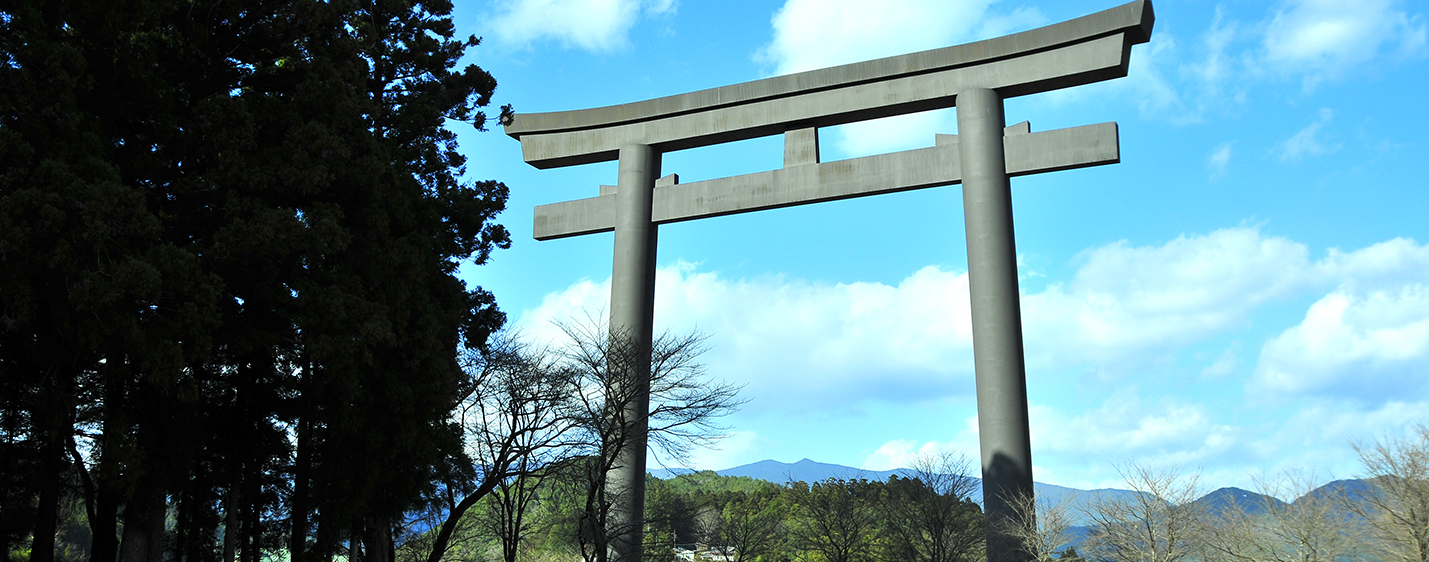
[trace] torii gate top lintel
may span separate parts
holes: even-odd
[[[1149,41],[1155,17],[1149,0],[1138,0],[1097,13],[1019,33],[976,42],[803,72],[625,104],[579,110],[517,114],[504,131],[522,143],[524,161],[542,169],[615,160],[622,145],[645,144],[665,152],[777,134],[803,127],[821,127],[955,106],[957,92],[972,87],[994,89],[1004,99],[1121,77],[1127,74],[1130,46]]]

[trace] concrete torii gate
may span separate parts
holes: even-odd
[[[1009,499],[1032,492],[1030,445],[1009,177],[1119,162],[1117,124],[1106,123],[1031,134],[1027,121],[1005,128],[1003,99],[1126,76],[1132,45],[1149,41],[1154,19],[1150,0],[1139,0],[1081,18],[999,38],[620,105],[582,110],[516,115],[505,131],[521,142],[524,161],[543,169],[619,159],[617,187],[601,186],[599,196],[535,207],[534,235],[538,241],[615,230],[610,329],[646,351],[652,339],[657,224],[833,200],[963,183],[981,461],[990,558],[1026,558],[1004,539],[997,526],[1013,514]],[[959,135],[937,135],[935,147],[831,162],[820,162],[816,128],[956,106]],[[673,175],[660,177],[661,153],[777,134],[786,137],[783,169],[683,184]],[[629,529],[610,540],[614,560],[639,561],[644,497],[646,427],[621,452],[607,483],[609,497],[620,498],[611,509],[611,528]],[[649,396],[631,406],[630,419],[643,419]],[[634,368],[648,376],[648,357]]]

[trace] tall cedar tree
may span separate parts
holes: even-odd
[[[461,375],[455,361],[458,346],[480,347],[504,319],[487,291],[466,288],[454,275],[460,262],[484,263],[510,236],[492,219],[505,206],[506,187],[498,182],[462,182],[465,163],[446,124],[455,119],[483,129],[495,80],[475,66],[454,70],[470,40],[454,41],[449,2],[225,0],[11,0],[0,6],[0,376],[0,448],[17,462],[0,463],[0,548],[31,534],[36,562],[53,559],[56,512],[67,481],[81,481],[93,537],[92,560],[161,561],[166,551],[189,560],[217,560],[216,528],[227,523],[222,553],[249,561],[272,543],[274,518],[284,509],[294,561],[325,555],[356,534],[367,545],[368,559],[381,561],[391,549],[390,524],[432,480],[431,466],[458,446],[457,430],[446,423]],[[176,507],[179,523],[166,538],[165,518]]]

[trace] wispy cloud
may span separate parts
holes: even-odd
[[[1099,406],[1079,412],[1071,413],[1045,406],[1034,406],[1029,413],[1033,439],[1040,450],[1083,459],[1108,456],[1137,459],[1152,465],[1176,464],[1193,466],[1209,455],[1224,451],[1235,443],[1233,427],[1215,421],[1202,405],[1169,398],[1150,401],[1143,399],[1134,387],[1126,387],[1111,395]]]
[[[1209,154],[1207,158],[1207,165],[1211,172],[1212,179],[1218,179],[1224,175],[1232,157],[1234,141],[1227,141],[1216,146]]]
[[[569,48],[576,48],[594,52],[611,52],[628,46],[629,31],[642,14],[649,16],[673,15],[677,8],[677,0],[503,0],[495,7],[490,33],[499,44],[522,49],[540,41],[553,41]]]
[[[920,457],[935,455],[950,454],[956,463],[959,459],[966,461],[973,474],[977,473],[979,450],[977,439],[976,416],[966,420],[965,427],[953,441],[928,441],[920,444],[912,441],[901,439],[887,441],[878,447],[872,454],[868,455],[860,467],[866,470],[879,471],[913,467]]]
[[[689,462],[691,467],[716,470],[735,467],[768,456],[769,452],[764,450],[762,442],[758,433],[754,431],[734,431],[711,448],[697,448],[691,451]]]
[[[1209,365],[1203,368],[1201,372],[1202,376],[1209,379],[1217,379],[1226,377],[1232,374],[1239,365],[1239,360],[1237,356],[1235,346],[1231,348],[1227,349],[1213,362]]]
[[[1095,98],[1098,94],[1111,93],[1138,107],[1144,117],[1180,125],[1199,123],[1217,115],[1236,115],[1248,105],[1252,82],[1299,81],[1304,91],[1311,91],[1321,84],[1364,76],[1376,68],[1429,56],[1429,27],[1424,16],[1407,10],[1402,0],[1367,0],[1363,2],[1344,2],[1340,0],[1286,0],[1262,20],[1244,22],[1235,19],[1219,6],[1209,27],[1195,36],[1197,41],[1182,43],[1180,36],[1158,29],[1149,45],[1135,47],[1128,77],[1097,88],[1080,88],[1073,92],[1056,92],[1050,97],[1060,100]]]
[[[1323,156],[1338,151],[1342,145],[1336,142],[1330,142],[1323,133],[1323,129],[1333,120],[1333,111],[1328,108],[1321,108],[1317,114],[1316,120],[1285,140],[1277,144],[1274,151],[1282,162],[1295,162],[1306,156]]]
[[[1335,0],[1291,0],[1283,4],[1269,24],[1262,45],[1264,62],[1270,69],[1302,75],[1304,86],[1310,90],[1323,81],[1342,78],[1358,66],[1382,56],[1423,56],[1426,45],[1426,25],[1422,15],[1412,15],[1401,9],[1401,2],[1394,0],[1361,0],[1354,2]]]

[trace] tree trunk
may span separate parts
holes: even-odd
[[[239,484],[241,480],[236,470],[232,475],[225,503],[225,511],[222,562],[235,562],[235,556],[237,548],[239,532],[238,506],[240,501]]]
[[[39,497],[31,548],[31,562],[53,562],[55,558],[55,545],[62,481],[68,453],[67,445],[73,432],[74,407],[72,401],[73,372],[69,365],[51,365],[45,378],[49,388],[41,388],[33,418],[41,440],[41,467]]]
[[[175,494],[174,502],[176,506],[177,515],[174,532],[173,562],[189,562],[194,559],[190,556],[189,548],[192,542],[193,528],[193,516],[191,512],[194,501],[191,492],[181,492]],[[192,482],[187,482],[188,487],[194,486]]]
[[[261,483],[260,478],[261,468],[251,468],[245,467],[243,484],[245,492],[242,497],[246,505],[241,514],[243,520],[241,537],[243,537],[242,562],[258,562],[261,558],[260,550],[261,522]]]
[[[299,424],[297,457],[294,469],[294,484],[293,501],[290,514],[290,562],[304,562],[308,528],[309,497],[308,493],[311,470],[311,421],[307,411],[303,411]]]
[[[488,476],[482,484],[451,509],[434,539],[432,548],[426,562],[440,562],[450,544],[450,540],[461,518],[471,507],[475,505],[484,497],[490,494],[497,484],[497,478]],[[369,556],[375,556],[369,550]]]
[[[53,562],[55,557],[55,538],[57,526],[62,467],[60,456],[64,452],[58,445],[59,440],[54,423],[47,423],[42,447],[41,484],[31,548],[30,562]]]
[[[90,521],[91,535],[91,562],[116,562],[118,550],[117,527],[117,514],[119,503],[115,489],[112,481],[107,481],[101,476],[99,484],[97,488],[95,506],[95,515]],[[105,462],[105,456],[101,456],[101,463]],[[101,466],[101,475],[105,469]]]
[[[366,555],[366,562],[392,562],[392,553],[393,547],[390,526],[387,522],[373,517],[367,517],[363,542],[363,549]]]
[[[361,541],[361,532],[356,523],[349,532],[348,547],[348,562],[364,562],[362,554]]]
[[[164,562],[164,547],[166,512],[166,496],[165,491],[158,478],[152,475],[146,475],[141,480],[130,500],[125,507],[123,536],[120,545],[120,562]]]
[[[80,477],[85,506],[86,521],[93,522],[96,517],[96,491],[94,483],[82,456],[79,452],[73,434],[67,436],[67,451]]]
[[[126,376],[125,357],[119,345],[109,345],[105,353],[103,408],[98,464],[95,473],[95,514],[90,520],[91,536],[91,562],[116,562],[118,553],[117,514],[120,503],[117,480],[119,470],[117,461],[120,437],[128,431],[124,418],[122,404],[124,400],[122,382]]]

